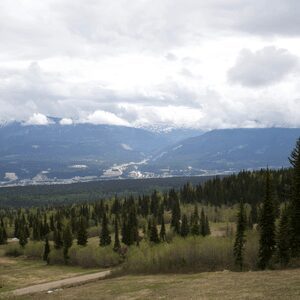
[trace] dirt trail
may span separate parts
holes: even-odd
[[[30,294],[47,291],[61,288],[71,286],[78,285],[104,278],[110,274],[111,274],[111,270],[106,270],[108,271],[103,271],[95,273],[83,275],[78,276],[50,282],[26,287],[14,290],[7,293],[6,292],[7,296],[18,296]],[[0,293],[0,298],[1,298],[3,294],[1,295]]]

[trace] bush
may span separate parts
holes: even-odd
[[[72,265],[77,265],[83,267],[99,267],[103,268],[117,266],[120,262],[120,256],[116,253],[115,253],[111,247],[100,247],[96,245],[89,245],[85,247],[76,245],[75,245],[70,248],[69,253],[70,258],[69,263]]]
[[[64,264],[63,250],[61,249],[51,249],[51,250],[49,254],[49,263],[53,265],[54,264]]]
[[[30,258],[37,258],[39,259],[43,257],[44,247],[44,242],[29,242],[25,247],[24,252],[25,256],[29,257]]]
[[[156,246],[149,246],[149,244],[145,242],[141,243],[141,247],[131,247],[129,250],[128,256],[122,268],[123,272],[136,273],[156,273],[179,272],[184,272],[191,271],[195,272],[214,271],[234,268],[233,250],[233,241],[227,238],[201,237],[191,237],[184,239],[176,237],[171,244],[164,243]]]
[[[24,250],[22,249],[18,243],[10,243],[12,244],[8,244],[5,248],[5,255],[7,256],[11,256],[16,257],[20,256],[24,254]]]

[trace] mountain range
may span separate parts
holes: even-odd
[[[112,178],[134,178],[197,175],[206,175],[233,172],[243,169],[255,169],[267,166],[277,168],[289,166],[288,157],[300,133],[300,128],[228,129],[216,130],[205,132],[193,129],[174,129],[153,131],[146,129],[120,126],[83,124],[61,125],[59,119],[51,117],[51,125],[29,125],[19,122],[11,122],[0,127],[0,185],[5,185],[47,183],[61,183]]]

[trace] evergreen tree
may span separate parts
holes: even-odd
[[[202,236],[206,236],[207,232],[206,224],[206,220],[204,210],[202,207],[200,218],[200,232]]]
[[[290,235],[290,239],[291,253],[294,258],[300,256],[300,137],[296,143],[296,147],[293,150],[289,159],[291,164],[293,168],[292,189],[292,195],[290,211],[290,228],[291,232]]]
[[[160,235],[159,233],[160,239],[161,241],[165,241],[166,239],[166,232],[164,219],[162,216],[161,223]]]
[[[171,190],[169,196],[172,200],[172,213],[171,222],[171,226],[177,234],[180,234],[180,227],[181,213],[179,200],[176,192],[174,191],[176,190]]]
[[[23,227],[19,229],[19,243],[22,248],[24,248],[27,243],[28,243],[28,239],[26,229],[27,228]]]
[[[43,260],[47,262],[48,265],[49,263],[49,259],[50,247],[49,243],[48,238],[47,236],[45,239],[44,251],[43,256]]]
[[[73,241],[73,238],[70,224],[69,223],[65,225],[63,231],[63,250],[64,260],[66,264],[69,258],[68,253],[69,249],[72,245]]]
[[[57,249],[61,249],[63,246],[62,234],[61,231],[55,228],[53,234],[54,248]]]
[[[244,206],[243,201],[241,201],[237,218],[237,228],[234,246],[234,250],[235,264],[240,268],[241,272],[243,268],[244,248],[246,240],[245,239],[245,235],[246,223]]]
[[[7,234],[3,219],[1,219],[0,226],[0,245],[6,244],[7,242]]]
[[[205,235],[210,235],[211,233],[210,228],[209,221],[207,216],[205,216]]]
[[[105,247],[103,246],[107,246],[111,244],[111,239],[108,227],[108,222],[107,218],[106,213],[104,213],[102,219],[102,225],[100,237],[100,246]]]
[[[150,231],[150,241],[155,243],[159,243],[160,242],[158,234],[156,222],[154,218],[153,218]]]
[[[116,216],[115,223],[115,230],[114,245],[113,250],[116,252],[118,252],[121,247],[120,241],[119,238],[119,232],[118,223],[118,219]]]
[[[182,218],[182,221],[180,234],[183,238],[184,237],[188,236],[189,232],[189,228],[188,219],[186,215],[184,214]]]
[[[268,265],[271,259],[274,252],[275,246],[275,218],[272,197],[271,193],[272,193],[271,189],[270,174],[268,169],[266,175],[266,192],[261,212],[259,225],[260,229],[259,253],[259,267],[264,270]]]
[[[200,235],[200,231],[199,218],[198,207],[199,206],[195,205],[193,215],[192,213],[191,222],[191,234],[196,236],[199,235]]]
[[[282,266],[286,266],[288,264],[290,257],[290,247],[289,226],[289,216],[287,208],[286,207],[282,210],[281,214],[278,231],[277,234],[277,243],[278,257],[280,262]]]
[[[88,239],[87,226],[87,222],[85,218],[86,217],[80,217],[77,231],[77,244],[79,245],[86,246],[87,244]]]

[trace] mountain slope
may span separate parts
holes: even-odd
[[[42,179],[46,177],[69,178],[76,176],[100,176],[105,168],[110,167],[115,164],[122,164],[132,162],[138,162],[146,159],[154,152],[176,142],[180,139],[202,133],[200,131],[190,130],[173,130],[166,132],[152,132],[147,130],[136,128],[119,126],[86,124],[60,125],[60,119],[51,118],[52,124],[44,126],[31,125],[27,125],[17,122],[10,123],[0,127],[0,182],[4,177],[11,176],[6,179],[14,179],[17,175],[18,179],[32,178],[38,175],[37,179]]]
[[[265,167],[268,165],[271,167],[276,167],[289,166],[288,157],[297,139],[300,135],[300,129],[276,128],[266,128],[264,129],[234,129],[214,130],[206,133],[201,136],[189,138],[164,149],[160,154],[153,158],[150,163],[157,168],[186,169],[190,167],[199,169],[225,171]]]

